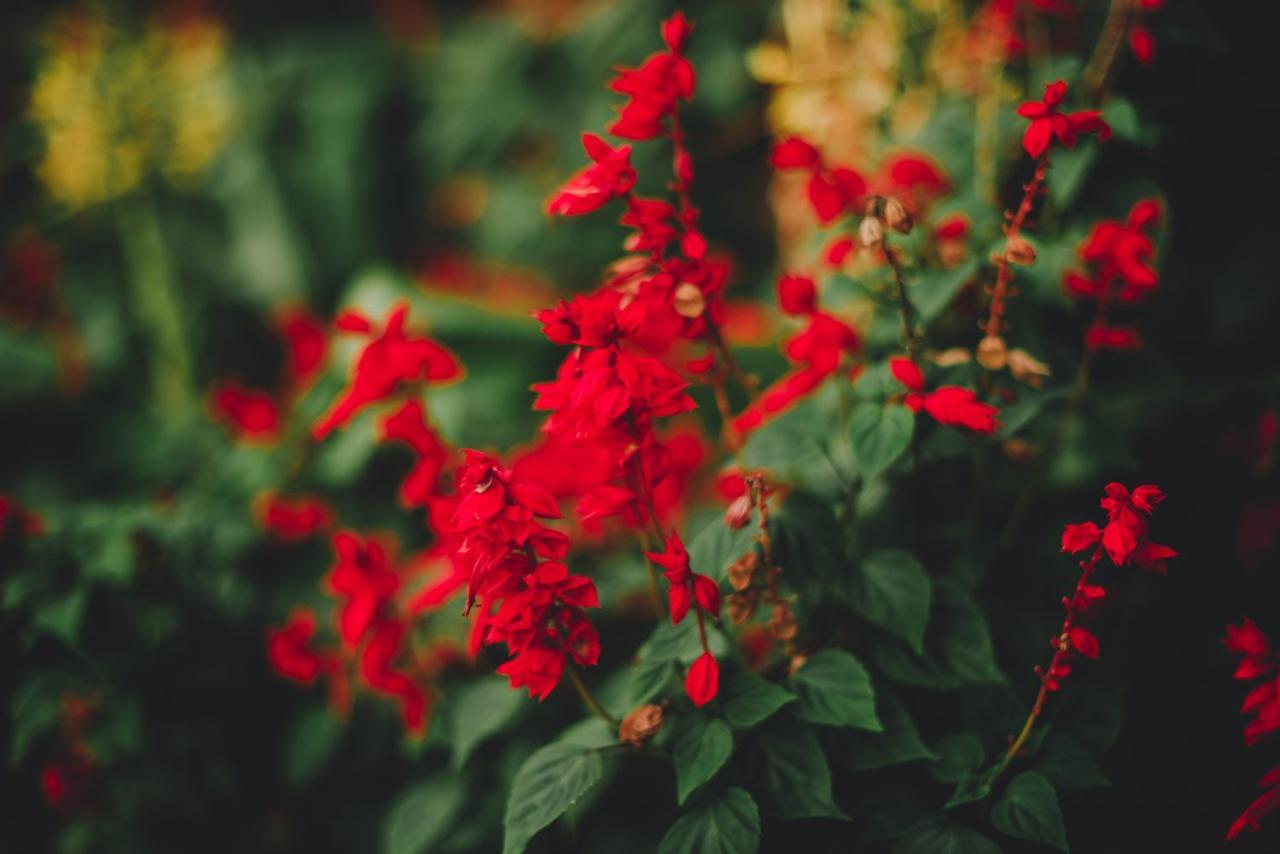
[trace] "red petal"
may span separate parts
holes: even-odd
[[[719,670],[718,663],[710,652],[703,652],[690,666],[685,682],[685,691],[696,707],[701,707],[715,697],[718,692],[719,682]]]

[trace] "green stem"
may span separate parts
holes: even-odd
[[[615,731],[620,727],[620,721],[609,714],[589,690],[572,664],[568,664],[566,672],[567,672],[574,687],[583,702],[591,712],[608,724]]]

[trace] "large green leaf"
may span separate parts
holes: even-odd
[[[864,480],[870,480],[889,468],[910,445],[915,425],[915,415],[899,403],[886,405],[872,402],[867,402],[858,405],[854,410],[849,423],[849,430],[859,471]]]
[[[794,694],[751,672],[734,668],[725,674],[720,689],[720,697],[725,717],[731,725],[740,729],[755,726],[769,717],[784,705],[797,699]]]
[[[683,812],[661,840],[658,854],[753,854],[759,848],[760,822],[757,807],[750,795],[741,788],[732,787],[709,792]]]
[[[478,745],[505,726],[516,714],[523,704],[523,693],[511,690],[506,679],[502,677],[490,677],[464,685],[451,700],[450,727],[453,767],[461,768]]]
[[[982,742],[970,732],[942,737],[933,748],[939,759],[929,768],[932,777],[943,782],[957,782],[968,772],[978,768],[984,760],[985,752]]]
[[[932,593],[929,578],[914,556],[904,550],[888,549],[875,552],[864,559],[855,578],[852,598],[855,608],[861,616],[907,642],[916,654],[923,654],[925,634],[930,612]]]
[[[290,783],[296,787],[310,782],[331,759],[345,731],[344,723],[327,707],[310,708],[294,727],[289,740],[286,755],[286,773]]]
[[[448,832],[463,804],[466,791],[460,781],[453,778],[442,778],[411,787],[397,800],[385,819],[383,851],[387,854],[420,854],[428,850]]]
[[[1110,780],[1105,776],[1093,754],[1077,739],[1067,734],[1055,733],[1046,742],[1043,753],[1036,765],[1037,770],[1047,776],[1058,790],[1065,791],[1092,788],[1110,785]]]
[[[1046,776],[1036,771],[1026,771],[1013,778],[1009,783],[1002,796],[992,807],[991,818],[993,825],[1002,832],[1013,837],[1051,845],[1065,852],[1069,850],[1065,829],[1056,793],[1052,784]]]
[[[690,793],[711,779],[730,757],[734,747],[732,730],[726,722],[701,712],[695,712],[681,720],[674,734],[671,748],[674,756],[678,803],[683,804]]]
[[[817,737],[812,729],[799,724],[788,716],[786,721],[776,720],[766,727],[755,731],[764,757],[763,786],[776,810],[786,818],[829,817],[848,818],[835,803],[832,795],[830,769]]]
[[[552,743],[534,752],[522,765],[514,778],[504,820],[503,854],[520,854],[536,833],[559,817],[598,782],[603,772],[603,764],[598,751],[567,743]]]
[[[878,732],[883,729],[875,713],[875,697],[869,674],[859,661],[850,654],[841,650],[828,649],[812,654],[791,677],[792,687],[799,699],[798,710],[801,717],[811,722],[839,726],[851,726]]]
[[[834,756],[836,761],[853,770],[869,770],[913,761],[938,759],[938,755],[924,745],[904,703],[882,687],[876,690],[876,714],[884,729],[879,733],[850,728],[833,731],[831,737],[840,747],[840,752]]]
[[[701,530],[688,545],[691,569],[695,572],[709,576],[719,583],[723,583],[727,576],[728,567],[744,554],[755,547],[754,543],[757,530],[753,524],[734,530],[724,524],[723,518],[718,515]]]

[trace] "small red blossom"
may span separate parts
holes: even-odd
[[[635,184],[636,174],[630,163],[630,146],[624,145],[615,148],[596,135],[587,133],[582,137],[584,149],[593,162],[568,180],[547,203],[547,210],[551,215],[578,216],[598,210],[613,199],[627,195]]]
[[[1246,695],[1241,706],[1241,713],[1253,716],[1244,729],[1244,744],[1253,745],[1280,730],[1280,659],[1267,636],[1246,616],[1239,626],[1228,626],[1224,646],[1228,651],[1242,656],[1234,677],[1244,681],[1260,681]],[[1260,821],[1268,814],[1280,808],[1280,767],[1270,770],[1258,783],[1267,790],[1246,808],[1230,827],[1226,839],[1234,839],[1245,831],[1256,831],[1260,829]]]
[[[1232,841],[1245,831],[1255,832],[1261,829],[1261,820],[1271,813],[1280,810],[1280,767],[1276,767],[1267,772],[1259,782],[1259,786],[1268,789],[1264,793],[1246,807],[1242,814],[1232,823],[1225,838]]]
[[[719,682],[719,665],[714,656],[709,652],[704,652],[690,665],[685,682],[686,693],[692,701],[696,707],[704,706],[718,694]]]
[[[1068,524],[1064,530],[1061,549],[1063,552],[1076,553],[1095,546],[1101,540],[1102,530],[1092,520],[1080,524]]]
[[[280,424],[280,415],[275,401],[269,394],[245,389],[233,380],[216,384],[211,393],[211,405],[214,417],[231,427],[239,438],[256,440],[273,439],[277,434]]]
[[[1069,149],[1074,149],[1080,134],[1096,133],[1101,141],[1106,141],[1111,136],[1111,129],[1101,117],[1101,113],[1093,109],[1064,114],[1059,108],[1066,96],[1067,85],[1062,81],[1046,84],[1045,94],[1041,102],[1024,102],[1017,110],[1018,115],[1032,120],[1023,137],[1023,147],[1032,159],[1038,159],[1046,152],[1054,141]]]
[[[327,529],[334,523],[334,513],[324,501],[312,496],[289,497],[273,492],[263,497],[259,502],[257,517],[260,525],[280,540],[286,542],[304,539]]]
[[[280,311],[276,316],[277,329],[287,345],[286,356],[286,381],[288,388],[295,391],[303,389],[322,370],[328,347],[328,338],[324,326],[303,307],[289,307]]]
[[[811,313],[816,309],[816,286],[812,278],[808,276],[788,274],[781,277],[778,282],[777,287],[779,305],[785,313],[795,315],[803,315]]]
[[[322,673],[326,672],[332,664],[331,659],[309,648],[314,636],[316,624],[314,613],[306,608],[294,608],[284,626],[270,629],[267,634],[268,659],[278,675],[305,684],[310,684]]]
[[[1101,543],[1113,563],[1119,568],[1131,562],[1143,569],[1161,574],[1166,571],[1165,562],[1178,554],[1173,549],[1150,542],[1147,538],[1147,519],[1154,507],[1164,499],[1161,489],[1153,485],[1138,486],[1131,492],[1120,483],[1108,483],[1101,505],[1108,513],[1108,522],[1102,532]]]

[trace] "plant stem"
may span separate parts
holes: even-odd
[[[1010,219],[1005,227],[1005,245],[997,259],[997,277],[992,292],[988,319],[982,328],[988,338],[998,338],[1003,330],[1003,322],[1013,277],[1009,255],[1011,242],[1018,238],[1034,205],[1034,201],[1044,183],[1049,163],[1047,151],[1037,160],[1033,176],[1023,187],[1023,197],[1014,214],[1005,214]]]
[[[922,337],[916,327],[915,309],[909,298],[905,276],[896,254],[889,244],[886,236],[881,239],[881,249],[887,263],[893,272],[897,299],[902,322],[904,342],[908,355],[912,362],[917,362]]]
[[[574,687],[582,701],[593,714],[600,718],[616,731],[620,725],[619,721],[607,712],[586,686],[574,665],[568,664],[567,672]]]
[[[1081,77],[1088,101],[1096,103],[1104,92],[1108,81],[1112,72],[1127,30],[1132,0],[1111,0],[1107,18],[1093,53]]]

